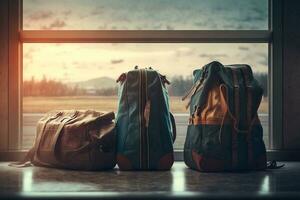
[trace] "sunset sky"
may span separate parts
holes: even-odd
[[[267,0],[225,0],[203,0],[80,0],[24,0],[24,7],[23,28],[29,30],[35,29],[52,30],[73,30],[77,29],[106,30],[114,29],[119,30],[211,30],[238,29],[265,30],[268,26],[268,15]],[[144,67],[152,66],[168,76],[181,75],[186,76],[191,75],[193,69],[198,68],[211,61],[218,60],[225,64],[238,63],[247,63],[253,66],[253,71],[266,73],[268,69],[268,44],[263,44],[24,44],[24,80],[34,77],[40,80],[44,75],[48,78],[69,82],[79,81],[104,76],[115,78],[121,73],[130,69],[137,65]]]

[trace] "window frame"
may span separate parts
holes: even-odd
[[[22,64],[23,55],[22,50],[23,43],[122,43],[269,43],[268,55],[269,59],[268,69],[269,73],[269,135],[270,141],[268,153],[272,156],[277,158],[286,155],[281,151],[283,148],[282,111],[282,11],[282,0],[269,0],[268,4],[269,26],[268,30],[59,30],[55,31],[43,30],[22,30],[23,3],[22,0],[6,0],[9,8],[8,18],[9,24],[9,59],[9,77],[8,86],[9,90],[8,123],[8,137],[0,135],[0,139],[5,138],[8,143],[7,147],[7,151],[0,151],[0,158],[7,157],[16,159],[22,156],[26,151],[21,150],[22,144],[22,76],[23,67]],[[175,160],[183,160],[183,152],[179,150],[175,151]],[[5,156],[3,152],[11,152],[10,156]]]

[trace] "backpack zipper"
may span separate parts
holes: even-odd
[[[140,72],[140,111],[139,115],[140,123],[140,158],[141,160],[140,165],[142,169],[146,169],[149,168],[149,157],[148,130],[146,126],[146,121],[144,117],[144,112],[147,99],[147,75],[145,69],[141,69]]]

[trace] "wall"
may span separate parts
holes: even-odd
[[[20,67],[20,57],[22,54],[22,49],[19,40],[19,32],[21,25],[19,16],[21,5],[19,0],[0,0],[0,151],[14,150],[18,150],[20,146],[20,109],[20,89],[20,78],[21,74]]]
[[[283,95],[283,142],[284,149],[291,150],[300,149],[300,0],[284,0],[283,3]]]
[[[8,54],[9,50],[8,45],[8,0],[1,0],[0,3],[0,150],[6,150],[8,147],[8,93]]]

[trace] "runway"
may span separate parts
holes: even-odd
[[[31,147],[33,143],[36,132],[36,124],[40,118],[45,114],[42,113],[24,113],[23,116],[23,136],[22,143],[23,149],[27,149]],[[184,144],[187,127],[188,118],[188,114],[184,113],[175,113],[174,115],[176,123],[177,131],[177,137],[176,141],[174,145],[174,148],[179,150],[182,149]],[[264,139],[266,146],[267,146],[269,139],[268,132],[269,134],[268,119],[268,114],[259,114],[259,117],[261,121],[263,127],[264,133]]]

